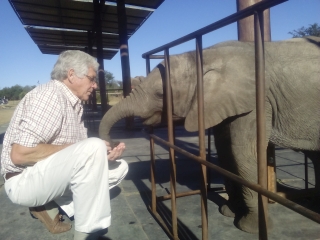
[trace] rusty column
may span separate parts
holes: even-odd
[[[253,28],[254,15],[240,20],[237,22],[238,26],[238,41],[254,41],[254,26]],[[275,164],[275,155],[274,157],[275,147],[273,143],[269,143],[267,148],[268,154],[269,152],[267,164],[268,164],[267,168],[268,174],[268,190],[273,191],[271,192],[276,192],[276,185],[275,181],[276,177]],[[263,24],[264,28],[264,41],[271,41],[270,15],[270,10],[268,9],[263,12],[264,22]],[[261,1],[262,0],[237,0],[237,11],[242,10],[252,5]]]
[[[253,16],[242,19],[237,22],[238,30],[238,40],[241,41],[255,42],[256,60],[256,81],[257,125],[257,152],[258,164],[257,168],[258,174],[258,184],[267,189],[268,185],[267,153],[266,151],[267,147],[265,142],[266,136],[265,104],[265,90],[264,61],[264,46],[263,41],[271,41],[270,20],[270,10],[268,9],[261,13],[257,13]],[[268,199],[260,194],[258,194],[259,208],[259,239],[268,239],[267,231],[268,209],[267,207]],[[242,10],[256,3],[261,2],[261,0],[237,0],[237,11]]]
[[[204,112],[204,97],[203,74],[203,67],[202,44],[202,36],[198,36],[196,39],[196,56],[197,78],[197,89],[198,111],[198,118],[199,140],[199,155],[202,159],[206,159],[205,139],[205,135]],[[201,202],[202,224],[202,240],[208,240],[208,223],[207,200],[207,169],[205,165],[201,165],[202,170],[201,179]]]
[[[266,142],[266,125],[265,102],[265,70],[264,53],[263,30],[263,12],[258,12],[254,14],[255,49],[255,63],[256,85],[256,104],[257,138],[257,149],[258,171],[258,184],[266,190],[268,186],[267,181],[267,155],[266,151],[267,147]],[[268,201],[266,197],[259,193],[258,196],[259,218],[259,240],[267,240],[268,238],[267,232],[268,220]]]
[[[164,50],[165,62],[165,70],[166,92],[167,111],[168,133],[168,139],[170,144],[174,145],[174,136],[173,113],[173,108],[172,91],[171,86],[170,69],[169,50],[168,48]],[[172,222],[172,231],[173,239],[176,240],[178,239],[178,231],[176,201],[176,173],[175,156],[175,152],[173,148],[169,148],[170,167],[170,184],[171,200]]]
[[[99,83],[101,102],[101,108],[103,115],[107,110],[107,98],[105,82],[104,66],[103,55],[103,50],[102,29],[102,25],[101,20],[102,22],[101,10],[105,4],[105,0],[95,0],[93,1],[94,7],[95,21],[96,31],[96,35],[97,55],[97,60],[99,64],[99,72],[98,70]]]
[[[127,21],[125,5],[124,0],[117,0],[117,7],[118,21],[119,35],[120,49],[120,53],[122,69],[123,92],[124,97],[128,96],[130,94],[131,90],[131,79],[130,70],[129,53],[127,35],[128,37],[127,30]],[[134,124],[134,117],[127,117],[126,120],[126,126],[128,129],[132,129]]]
[[[87,53],[92,56],[93,56],[92,42],[93,36],[92,31],[87,31],[88,43],[88,49]],[[97,110],[97,106],[96,91],[93,91],[92,96],[91,94],[89,99],[90,108],[91,106],[93,110]]]
[[[238,40],[241,41],[254,41],[254,29],[253,25],[254,21],[254,16],[251,16],[246,18],[242,19],[237,22],[238,30]],[[270,19],[270,10],[268,9],[264,11],[264,41],[271,41]],[[237,11],[243,10],[244,9],[256,3],[261,2],[261,0],[237,0]]]

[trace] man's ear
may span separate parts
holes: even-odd
[[[73,83],[75,78],[75,73],[74,69],[69,69],[67,75],[67,80],[71,83]]]

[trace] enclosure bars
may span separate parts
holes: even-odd
[[[199,155],[202,159],[206,159],[205,138],[204,110],[204,102],[203,79],[203,67],[202,44],[202,36],[196,36],[196,57],[197,79],[197,91],[198,113],[198,120],[199,142]],[[201,165],[201,184],[200,182],[201,190],[201,205],[202,227],[203,239],[208,239],[208,230],[207,195],[207,169],[205,165]]]
[[[260,15],[266,9],[286,1],[269,0],[262,2],[256,4],[239,12],[219,21],[188,35],[163,46],[142,55],[148,59],[153,58],[152,54],[165,50],[166,54],[166,64],[168,64],[168,49],[179,44],[195,38],[200,39],[197,37],[222,27],[253,14],[255,15],[255,34],[256,52],[257,102],[257,143],[258,159],[264,163],[259,162],[258,172],[259,176],[259,184],[266,188],[266,159],[265,152],[266,148],[265,119],[264,101],[265,97],[264,80],[264,66],[263,45],[260,26],[262,17]],[[241,183],[260,193],[259,196],[259,235],[260,239],[267,239],[266,223],[267,215],[267,211],[266,198],[261,195],[270,196],[265,193],[272,193],[262,188],[255,188],[248,186],[246,181],[247,184]],[[319,223],[319,215],[288,200],[279,198],[277,195],[270,198],[288,207],[313,220]],[[171,195],[172,203],[174,205],[177,195],[174,188],[174,191]],[[173,225],[176,220],[175,206],[173,206]],[[173,235],[175,239],[178,237],[176,228],[173,226]],[[175,149],[172,141],[166,145],[170,146],[170,150]],[[203,239],[207,239],[207,232],[206,229],[203,233]],[[170,79],[170,74],[166,71],[167,81]],[[171,93],[170,85],[167,88],[167,93]],[[171,108],[173,103],[167,102],[169,107]],[[202,119],[199,115],[199,126]],[[201,217],[205,218],[207,217],[206,213]],[[151,134],[151,138],[155,138],[157,137]],[[201,140],[201,136],[199,134],[199,142]],[[199,70],[198,68],[197,76],[199,76]],[[168,123],[170,123],[170,119],[168,116]],[[199,53],[197,49],[197,59]],[[156,209],[156,205],[151,208]],[[198,84],[198,90],[201,88]],[[175,176],[171,179],[175,180]],[[238,179],[234,181],[239,182]],[[198,103],[201,101],[199,98]],[[203,218],[203,224],[205,221]],[[225,173],[224,175],[228,177]],[[175,182],[173,184],[175,187]]]
[[[254,13],[254,25],[255,59],[256,90],[256,109],[257,147],[258,177],[258,184],[263,188],[267,189],[267,161],[266,152],[267,148],[266,143],[266,132],[265,109],[265,81],[264,44],[264,38],[263,11],[259,11]],[[258,192],[258,204],[259,212],[258,210],[259,228],[259,239],[268,239],[267,234],[268,215],[267,198]]]
[[[257,129],[258,160],[263,161],[264,159],[264,167],[259,167],[259,183],[266,183],[266,168],[265,139],[265,124],[264,101],[260,101],[264,98],[264,77],[263,50],[261,37],[260,22],[257,13],[255,13],[255,19],[256,45],[256,55],[257,103],[257,122],[258,120]],[[204,135],[205,131],[204,127],[203,104],[202,63],[202,46],[201,37],[196,37],[196,46],[197,52],[196,56],[197,60],[198,111],[199,139],[200,157],[204,158],[205,154],[204,139]],[[166,77],[167,106],[168,122],[168,132],[169,142],[174,146],[172,115],[172,97],[170,77],[169,52],[169,48],[164,46],[165,55]],[[173,238],[178,239],[177,226],[176,203],[176,176],[174,152],[172,148],[170,148],[170,156],[171,168],[170,175],[172,218],[172,224]],[[207,239],[208,232],[207,213],[207,205],[206,201],[207,197],[206,187],[207,189],[206,176],[206,169],[202,164],[201,199],[202,225],[202,235],[203,239]],[[259,213],[261,213],[259,217],[259,231],[261,239],[267,239],[266,223],[267,213],[266,198],[259,195]],[[151,152],[152,157],[151,172],[154,177],[154,152]],[[155,189],[152,190],[152,200],[155,200]],[[152,206],[153,214],[156,210],[156,206]],[[154,178],[152,178],[152,186],[155,186]],[[151,145],[151,151],[155,148]],[[148,62],[150,55],[147,55]],[[263,184],[264,187],[267,184]]]
[[[150,134],[151,138],[169,147],[191,159],[195,160],[195,161],[208,167],[230,179],[247,187],[255,191],[260,193],[265,196],[286,207],[298,213],[315,222],[320,223],[320,215],[306,208],[287,199],[282,197],[275,193],[269,191],[257,184],[249,182],[238,176],[216,165],[211,163],[180,148],[167,142],[154,134]]]

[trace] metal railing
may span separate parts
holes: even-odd
[[[265,103],[265,78],[264,74],[265,70],[263,32],[263,11],[288,0],[270,0],[266,1],[262,1],[227,17],[176,40],[141,55],[146,59],[146,64],[147,74],[150,74],[150,59],[157,59],[164,58],[165,68],[165,84],[164,95],[165,97],[168,127],[168,142],[150,133],[151,173],[152,200],[151,207],[151,211],[163,226],[167,233],[174,239],[178,239],[176,199],[178,197],[201,193],[202,233],[202,239],[208,239],[207,191],[207,183],[206,166],[237,182],[257,192],[258,192],[259,220],[259,239],[267,239],[267,220],[268,214],[267,203],[267,197],[291,209],[320,224],[320,215],[289,200],[267,190],[267,175],[266,140]],[[204,118],[203,79],[202,44],[202,36],[208,33],[238,21],[254,14],[254,22],[256,87],[257,148],[258,168],[258,184],[249,182],[211,163],[206,161],[205,136]],[[170,68],[169,49],[195,38],[196,46],[197,89],[198,103],[199,155],[195,156],[180,148],[174,145],[174,130],[172,114],[172,95],[170,75]],[[172,230],[170,231],[165,224],[156,210],[157,200],[162,199],[156,196],[155,173],[155,155],[154,148],[155,140],[169,147],[169,156],[171,161],[170,172],[170,194],[161,198],[164,199],[171,199],[172,223]],[[182,193],[176,193],[176,178],[175,151],[179,152],[188,157],[202,164],[201,189],[197,191],[193,191]],[[164,55],[152,55],[160,52],[164,50]]]

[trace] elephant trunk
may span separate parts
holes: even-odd
[[[112,142],[109,134],[110,132],[111,127],[118,121],[123,118],[131,116],[135,116],[134,115],[133,107],[131,107],[132,103],[130,102],[130,98],[133,96],[128,96],[128,97],[124,99],[108,110],[103,117],[100,123],[99,128],[99,137],[102,139],[107,141],[111,143]]]

